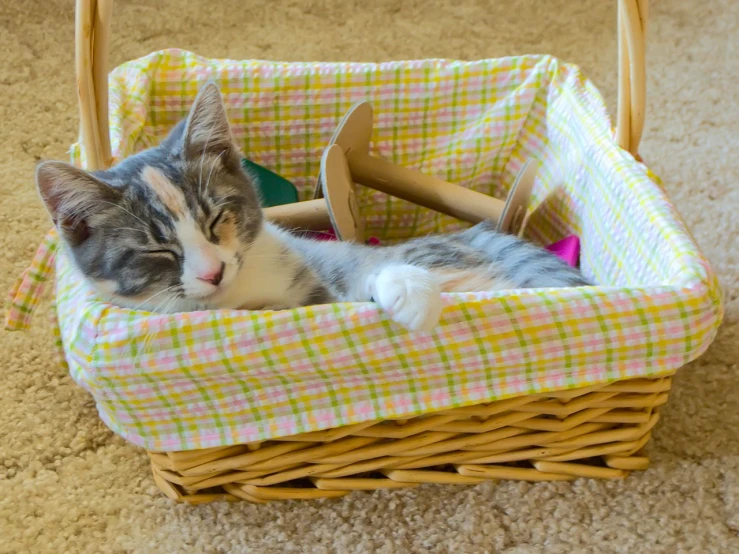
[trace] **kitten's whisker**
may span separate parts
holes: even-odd
[[[110,205],[120,209],[121,210],[127,213],[139,221],[145,226],[147,226],[147,225],[144,221],[134,214],[128,210],[119,205],[114,203],[101,200],[98,200],[98,202]]]
[[[148,235],[145,230],[140,229],[125,227],[116,227],[116,230],[128,230],[135,231],[143,233],[148,236]]]
[[[169,309],[173,305],[177,298],[176,294],[169,294],[156,308],[154,311],[160,313],[168,313]],[[148,352],[153,342],[155,337],[155,333],[151,332],[147,334],[144,340],[144,346],[141,352],[146,353]]]
[[[133,308],[130,309],[134,310],[134,311],[154,298],[171,290],[181,285],[175,284],[154,294],[143,301],[137,305]]]
[[[226,151],[221,151],[215,159],[211,165],[211,167],[206,183],[205,189],[205,193],[200,193],[203,194],[207,194],[209,188],[209,184],[212,176],[213,170],[216,164],[220,159],[220,158],[225,152]]]
[[[150,310],[155,313],[167,313],[165,308],[168,304],[172,302],[172,300],[177,298],[176,294],[170,293],[164,297],[154,309]]]
[[[219,209],[232,203],[231,201],[225,200],[227,201],[220,202],[214,205],[213,207],[213,211],[217,211]]]
[[[140,346],[137,350],[137,354],[134,359],[134,365],[140,363],[141,357],[148,353],[156,334],[149,330],[141,342]],[[157,313],[166,313],[169,308],[169,304],[173,304],[176,300],[178,296],[177,294],[169,294],[153,309],[150,311]],[[134,337],[129,341],[128,348],[130,349],[131,346],[136,337]]]
[[[214,129],[216,125],[214,123],[209,131],[201,156],[200,171],[198,187],[199,192],[202,197],[202,182],[203,164],[205,156],[205,152],[207,148]]]
[[[180,297],[179,293],[177,293],[169,296],[167,301],[165,305],[164,305],[162,309],[163,313],[167,313],[167,314],[171,313],[170,311],[175,305],[177,301]]]

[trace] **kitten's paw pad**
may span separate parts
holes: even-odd
[[[387,267],[380,271],[374,279],[372,290],[374,299],[389,315],[395,321],[414,331],[430,331],[437,325],[442,311],[441,288],[435,277],[429,272],[419,267],[399,265]]]

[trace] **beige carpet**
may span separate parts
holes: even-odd
[[[739,303],[737,299],[739,266],[739,46],[739,3],[734,0],[663,0],[653,7],[649,43],[649,108],[642,155],[664,179],[679,209],[720,276],[727,295],[727,319],[715,344],[700,360],[681,371],[651,447],[652,468],[621,482],[528,483],[498,482],[468,488],[427,486],[406,492],[356,493],[336,502],[191,506],[172,505],[153,485],[144,453],[114,436],[98,421],[92,400],[53,361],[47,306],[38,315],[32,332],[21,334],[0,333],[0,553],[131,552],[142,553],[213,552],[397,552],[476,553],[489,552],[739,552]],[[332,0],[227,0],[209,3],[202,0],[115,2],[111,61],[116,64],[160,48],[178,46],[210,56],[296,60],[379,60],[438,57],[474,58],[522,53],[550,53],[579,64],[615,105],[615,1],[467,0]],[[27,262],[49,225],[31,183],[35,160],[63,157],[77,130],[73,66],[73,4],[71,0],[0,2],[0,261],[0,289],[6,290]]]

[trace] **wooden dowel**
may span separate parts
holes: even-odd
[[[325,231],[331,229],[332,225],[328,209],[327,203],[325,199],[312,200],[295,203],[269,207],[264,210],[266,218],[280,225],[291,229],[295,229],[319,231]]]
[[[394,164],[383,159],[360,152],[350,151],[347,157],[353,179],[357,183],[471,223],[477,223],[490,218],[496,221],[500,218],[504,207],[503,201],[449,182]]]

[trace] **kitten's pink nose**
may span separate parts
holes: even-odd
[[[220,266],[205,273],[198,276],[198,279],[212,284],[218,286],[222,280],[225,267],[225,263],[221,262]]]

